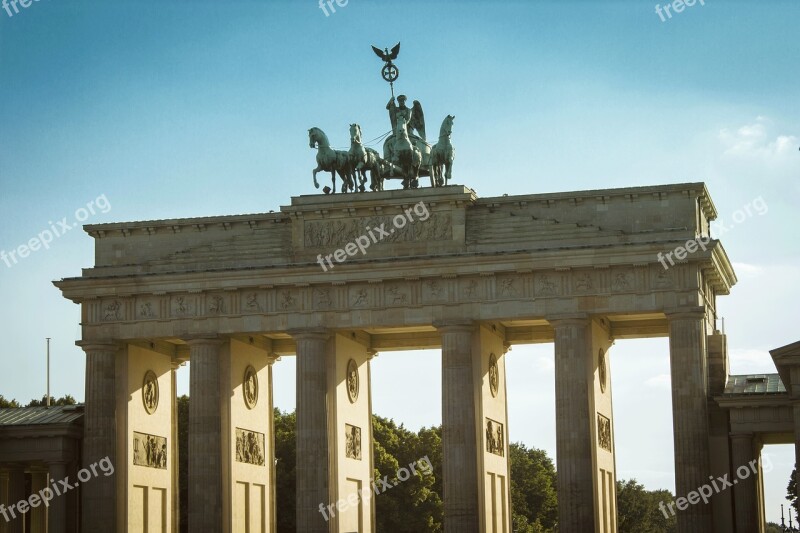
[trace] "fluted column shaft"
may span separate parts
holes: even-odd
[[[736,531],[743,533],[759,531],[758,495],[757,476],[752,472],[751,463],[755,459],[753,434],[731,434],[733,471],[731,477],[731,481],[735,480],[736,484],[733,488],[734,496]],[[741,468],[741,472],[748,471],[747,477],[737,475],[737,471]]]
[[[32,507],[28,512],[30,523],[30,533],[47,533],[47,514],[48,508],[41,502],[36,507]],[[43,472],[31,472],[31,494],[38,494],[43,489],[48,486],[47,479],[47,473]]]
[[[67,495],[62,495],[54,498],[50,503],[48,511],[48,533],[65,533],[67,522]],[[48,465],[48,471],[51,489],[54,482],[58,487],[58,482],[66,478],[66,463],[55,462]]]
[[[708,412],[707,408],[708,394],[705,322],[705,314],[702,307],[668,313],[673,417],[676,490],[676,497],[685,497],[709,481],[710,471]],[[712,507],[701,502],[677,513],[678,533],[707,533],[712,530]]]
[[[25,489],[25,473],[24,466],[20,465],[14,465],[9,469],[8,500],[9,505],[15,505],[22,500],[26,499],[27,495]],[[15,514],[11,514],[11,511],[7,511],[9,515],[13,517],[8,524],[8,533],[24,533],[23,525],[25,521],[22,514],[15,506],[14,511]]]
[[[319,511],[320,505],[329,506],[329,455],[327,401],[327,365],[326,348],[330,334],[325,330],[291,331],[296,343],[296,484],[296,532],[301,533],[327,533],[330,528]]]
[[[591,359],[592,333],[590,319],[586,318],[550,320],[554,329],[555,355],[557,455],[557,485],[559,504],[559,530],[565,533],[595,532],[594,495],[592,454],[593,441],[591,430],[591,422],[593,414],[589,413],[589,363]]]
[[[221,434],[220,383],[219,369],[221,349],[224,341],[216,338],[194,339],[187,341],[190,347],[190,388],[188,446],[188,529],[193,533],[217,533],[223,530],[222,511],[222,478],[221,463],[222,457]]]
[[[479,529],[479,504],[478,483],[484,481],[477,479],[478,465],[477,433],[475,407],[476,386],[472,354],[473,325],[469,323],[437,325],[442,341],[442,429],[444,528],[445,533],[477,533]]]
[[[76,344],[81,346],[86,354],[85,400],[84,421],[83,465],[90,465],[108,456],[112,465],[116,465],[116,401],[115,388],[116,358],[120,346],[112,342],[102,342],[82,341]],[[82,530],[87,531],[102,531],[116,528],[116,475],[94,477],[91,482],[81,486],[82,502]]]

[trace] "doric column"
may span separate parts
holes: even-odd
[[[224,342],[221,338],[197,338],[186,340],[190,347],[190,388],[188,450],[188,529],[194,533],[217,533],[223,530],[222,510],[221,433],[220,390],[219,362],[221,349]]]
[[[734,497],[736,531],[742,533],[759,531],[758,521],[758,493],[757,476],[753,472],[751,462],[755,460],[753,435],[748,433],[731,434],[733,470],[731,477],[731,481],[736,483],[733,489]],[[747,470],[747,476],[740,476],[736,473],[741,469],[742,474]]]
[[[591,323],[589,318],[580,317],[549,320],[554,329],[555,353],[557,455],[557,487],[559,499],[559,530],[568,533],[595,532],[594,508],[593,441],[591,431],[591,421],[595,413],[590,413],[588,397],[590,386],[589,379],[590,371],[588,367],[592,342]]]
[[[40,504],[30,509],[28,513],[30,522],[30,533],[48,533],[47,526],[47,507],[40,500]],[[47,480],[47,472],[31,472],[31,494],[37,494],[48,485]]]
[[[475,326],[469,322],[435,324],[441,336],[442,344],[442,430],[444,529],[445,533],[478,532],[480,523],[478,484],[484,480],[477,480],[478,466],[477,432],[475,406],[476,385],[472,357],[472,337]]]
[[[330,504],[329,487],[329,455],[327,403],[326,395],[327,389],[326,345],[330,335],[326,330],[305,330],[290,332],[296,342],[296,495],[296,531],[300,533],[327,533],[329,529],[328,524],[319,511],[320,504],[326,505]]]
[[[701,307],[668,312],[673,415],[676,491],[677,498],[684,497],[708,482],[710,473],[708,412],[707,405],[708,392],[705,325],[705,310]],[[678,533],[706,533],[712,530],[712,507],[701,502],[677,513]]]
[[[25,471],[23,465],[12,465],[9,469],[8,499],[10,506],[16,504],[27,497],[25,489]],[[15,506],[14,509],[14,515],[9,511],[10,516],[14,516],[8,524],[8,529],[9,533],[24,533],[24,518]]]
[[[48,512],[48,533],[65,533],[67,521],[67,495],[57,496],[51,501]],[[54,483],[58,486],[60,486],[58,482],[66,478],[66,464],[62,462],[48,463],[48,470],[51,490]]]
[[[83,340],[77,343],[86,353],[85,399],[84,422],[83,465],[90,465],[108,456],[112,464],[116,465],[116,402],[115,385],[116,359],[120,345],[109,341],[103,342]],[[116,475],[98,477],[81,487],[82,501],[82,522],[84,531],[101,531],[116,527]]]

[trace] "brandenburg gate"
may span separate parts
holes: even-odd
[[[672,379],[674,445],[677,495],[685,495],[718,474],[710,459],[708,344],[723,345],[715,328],[717,295],[727,295],[736,278],[721,244],[716,239],[664,266],[656,257],[699,238],[709,239],[709,223],[717,214],[704,183],[479,198],[473,190],[460,185],[354,194],[299,196],[274,213],[89,225],[85,229],[95,239],[95,264],[80,276],[55,282],[65,297],[81,305],[82,339],[78,342],[86,354],[85,462],[110,456],[117,473],[82,485],[84,531],[177,531],[178,509],[175,371],[182,362],[190,361],[190,404],[188,456],[189,532],[274,532],[276,514],[272,406],[272,370],[282,356],[296,356],[297,430],[297,530],[303,532],[375,532],[374,497],[324,519],[319,509],[370,486],[372,471],[370,360],[387,350],[441,349],[442,380],[443,472],[445,532],[510,532],[510,496],[505,355],[510,345],[554,342],[555,356],[559,530],[564,533],[617,532],[615,440],[610,364],[615,339],[668,336]],[[678,513],[679,532],[712,532],[714,501]],[[404,378],[413,394],[413,368]]]

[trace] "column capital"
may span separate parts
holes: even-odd
[[[83,348],[84,352],[95,351],[117,351],[121,349],[122,342],[111,339],[90,339],[88,340],[79,340],[75,342],[76,346]]]
[[[469,319],[443,319],[432,322],[432,324],[439,332],[462,331],[471,330],[474,328],[475,322]]]
[[[664,314],[667,316],[668,320],[685,319],[704,319],[707,314],[706,308],[703,306],[687,306],[685,307],[681,307],[664,309]]]
[[[224,337],[213,335],[199,335],[197,336],[187,336],[182,338],[183,341],[191,347],[194,346],[219,346],[225,343],[228,339]]]
[[[319,340],[326,340],[331,337],[332,333],[329,329],[320,327],[315,328],[296,328],[287,330],[286,333],[296,340],[314,339]]]
[[[592,318],[588,313],[565,313],[563,314],[557,314],[546,316],[545,318],[551,326],[555,327],[559,326],[578,325],[590,325]]]

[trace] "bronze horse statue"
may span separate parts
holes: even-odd
[[[309,147],[318,149],[317,158],[317,166],[313,171],[313,179],[315,188],[319,188],[316,176],[319,171],[331,172],[332,184],[332,192],[336,193],[335,180],[335,175],[338,173],[342,182],[341,192],[355,191],[355,182],[353,174],[353,167],[350,161],[350,156],[348,152],[339,150],[332,150],[327,136],[320,128],[314,127],[308,130],[309,136]]]
[[[455,149],[450,140],[455,115],[447,115],[442,124],[440,129],[439,140],[433,147],[431,151],[430,163],[431,171],[431,186],[444,186],[452,177],[452,167],[455,156]]]
[[[360,125],[351,123],[350,128],[351,146],[349,154],[351,166],[353,167],[354,175],[359,181],[359,191],[365,192],[366,172],[370,171],[370,189],[373,191],[382,190],[382,159],[376,150],[363,146],[362,141],[362,134]]]

